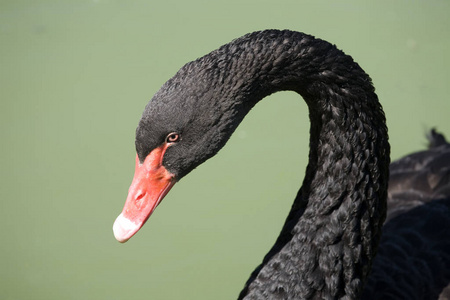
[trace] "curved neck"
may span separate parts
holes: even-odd
[[[271,250],[251,276],[240,296],[247,299],[282,299],[293,294],[299,299],[309,299],[321,296],[335,298],[356,298],[360,293],[371,266],[371,262],[377,247],[382,225],[385,217],[389,158],[389,147],[384,115],[369,77],[352,59],[327,42],[299,33],[287,31],[266,31],[248,35],[222,47],[209,55],[214,66],[207,71],[215,72],[213,77],[223,88],[214,90],[224,99],[219,103],[223,112],[229,112],[235,118],[226,125],[233,131],[239,122],[256,103],[269,94],[283,90],[292,90],[298,92],[308,104],[311,124],[309,162],[303,185],[298,194],[279,237]]]

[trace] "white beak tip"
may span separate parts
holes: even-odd
[[[139,230],[140,226],[123,216],[122,212],[117,218],[114,223],[113,228],[114,235],[117,241],[121,243],[125,243],[127,241]]]

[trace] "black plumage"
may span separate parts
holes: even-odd
[[[139,160],[142,164],[149,153],[164,143],[168,133],[177,132],[181,140],[167,148],[161,163],[178,181],[200,164],[217,153],[225,144],[238,125],[255,104],[266,96],[278,91],[291,90],[300,94],[308,105],[311,125],[309,161],[304,181],[278,238],[260,266],[254,271],[240,295],[239,299],[357,299],[361,296],[376,253],[386,215],[389,168],[389,146],[384,114],[369,77],[352,58],[327,42],[299,32],[268,30],[246,35],[182,67],[177,74],[163,85],[146,107],[136,132],[136,147]],[[431,220],[448,224],[448,188],[444,198],[419,206],[428,211],[428,206],[442,217]],[[406,218],[397,222],[395,217],[385,226],[394,236],[383,234],[382,245],[396,243],[396,223],[408,227],[410,220]],[[364,297],[377,299],[376,294],[384,287],[370,281]],[[425,224],[417,207],[408,212],[426,232],[433,225]],[[374,266],[374,272],[383,266],[383,257],[392,254],[381,251]],[[448,227],[437,234],[447,247],[450,239]],[[434,259],[433,266],[439,262],[450,269],[449,255]],[[435,285],[442,288],[449,277],[448,271],[442,271],[443,280]],[[407,264],[400,267],[414,267]]]
[[[378,252],[373,265],[372,272],[365,289],[363,299],[435,299],[446,300],[450,299],[450,153],[450,145],[442,135],[433,130],[429,134],[430,149],[412,154],[393,162],[390,166],[390,177],[388,195],[388,212]]]

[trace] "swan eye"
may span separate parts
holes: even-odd
[[[180,135],[178,133],[174,132],[172,133],[170,133],[166,138],[166,142],[169,143],[175,143],[179,141],[180,139]]]

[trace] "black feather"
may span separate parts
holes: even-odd
[[[411,299],[417,295],[427,295],[433,299],[448,282],[450,266],[449,255],[448,166],[450,161],[449,157],[428,157],[440,155],[441,148],[449,147],[437,133],[432,133],[432,147],[429,151],[410,156],[392,165],[393,181],[389,193],[390,221],[386,224],[381,243],[384,248],[374,260],[386,215],[389,168],[389,146],[384,114],[369,77],[353,59],[327,42],[299,32],[268,30],[246,35],[223,46],[207,55],[187,64],[158,91],[146,107],[136,132],[136,147],[141,162],[152,149],[161,144],[168,133],[175,131],[181,134],[181,140],[166,150],[162,164],[179,180],[222,148],[241,121],[256,103],[268,95],[281,90],[292,90],[300,94],[308,105],[311,125],[309,162],[304,181],[277,240],[261,264],[252,274],[240,295],[239,299],[357,299],[361,296],[373,263],[374,270],[364,295],[365,299]],[[422,169],[423,173],[411,174]],[[432,287],[424,287],[429,281]],[[439,167],[447,165],[446,171]],[[397,199],[405,200],[399,205]]]

